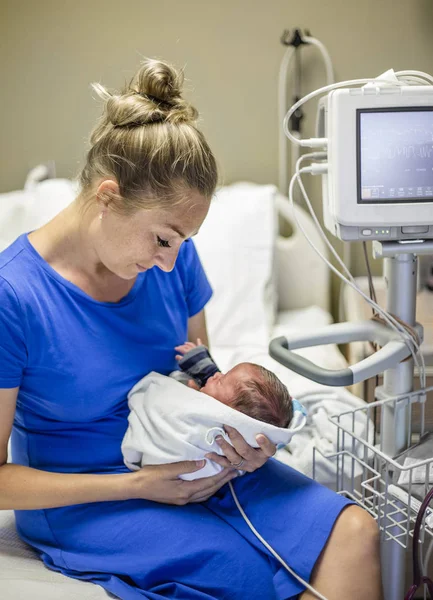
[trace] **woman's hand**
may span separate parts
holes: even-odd
[[[261,467],[276,451],[276,447],[264,434],[259,434],[256,438],[260,448],[254,448],[249,445],[236,429],[225,425],[224,427],[233,445],[233,446],[226,442],[222,436],[217,436],[216,441],[223,451],[225,456],[222,456],[216,453],[210,453],[204,456],[224,467],[240,469],[248,472],[252,472]]]
[[[191,481],[187,481],[177,478],[182,474],[191,473],[203,468],[205,461],[185,461],[171,464],[146,466],[130,474],[132,483],[129,498],[134,499],[144,499],[167,504],[184,505],[190,503],[204,502],[229,481],[237,476],[237,471],[233,467],[225,468],[216,475]]]

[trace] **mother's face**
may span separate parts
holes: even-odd
[[[120,215],[108,207],[103,210],[101,218],[96,220],[94,239],[95,250],[102,264],[110,271],[123,279],[133,279],[139,273],[156,266],[167,272],[173,269],[181,245],[184,241],[197,233],[208,212],[210,201],[195,191],[191,191],[185,201],[168,210],[152,209],[140,209],[132,215],[126,216]]]

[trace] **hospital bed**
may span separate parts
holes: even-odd
[[[274,187],[242,182],[220,189],[195,243],[214,290],[214,295],[207,308],[207,320],[213,356],[223,372],[240,361],[253,361],[272,369],[288,386],[292,394],[300,396],[308,402],[308,394],[312,394],[317,409],[317,398],[326,393],[323,387],[289,371],[268,355],[268,343],[273,337],[319,327],[331,323],[329,270],[311,248],[300,231],[287,200]],[[0,587],[2,600],[11,600],[27,596],[37,600],[94,600],[112,595],[98,586],[69,578],[46,569],[34,551],[20,540],[15,532],[13,511],[0,511]],[[23,190],[0,195],[0,251],[23,232],[39,227],[72,201],[77,191],[76,183],[63,179],[36,180],[29,178]],[[280,449],[280,459],[310,474],[313,445],[324,442],[328,451],[332,445],[332,440],[323,438],[312,423],[301,445],[308,445],[308,455],[295,453],[301,449],[295,445],[292,453]],[[324,368],[337,369],[345,367],[345,360],[336,345],[310,348],[300,352]],[[359,406],[362,401],[343,389],[336,388],[328,398],[333,413],[346,405]],[[326,250],[309,215],[296,206],[297,219],[325,254]],[[323,469],[323,483],[331,484],[332,474]]]

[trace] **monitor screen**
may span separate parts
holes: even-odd
[[[357,159],[358,203],[404,203],[433,202],[433,107],[404,107],[380,109],[357,109]]]

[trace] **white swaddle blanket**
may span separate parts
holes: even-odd
[[[236,428],[249,445],[259,447],[255,438],[257,434],[262,433],[278,446],[287,445],[294,434],[305,425],[306,417],[300,405],[296,406],[290,428],[281,428],[252,418],[226,405],[214,398],[184,385],[172,378],[152,372],[137,383],[128,394],[128,405],[131,411],[128,417],[129,425],[121,445],[125,465],[132,470],[137,470],[146,465],[173,463],[186,460],[200,460],[205,458],[205,454],[212,452],[222,455],[223,451],[215,441],[216,436],[221,435],[231,443],[223,428],[225,424]],[[223,467],[206,458],[206,465],[198,471],[182,475],[182,479],[191,480],[214,475],[221,471]]]

